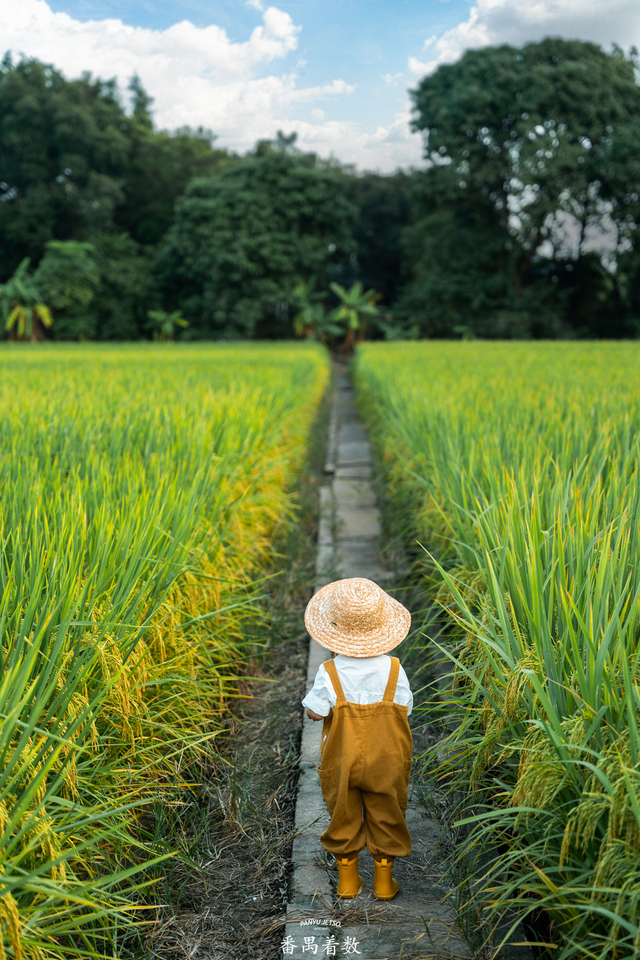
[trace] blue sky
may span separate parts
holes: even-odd
[[[426,31],[441,33],[463,20],[472,4],[465,0],[345,0],[293,0],[283,6],[309,37],[310,49],[330,54],[330,66],[346,65],[347,59],[355,48],[362,63],[371,57],[386,58],[394,49],[401,58],[405,56],[407,46]],[[189,19],[197,26],[216,24],[224,27],[233,39],[242,40],[256,24],[256,8],[242,1],[228,0],[186,0],[180,3],[163,0],[130,3],[117,0],[64,0],[48,4],[53,10],[67,13],[79,20],[118,18],[129,25],[163,29],[182,19]]]
[[[71,77],[87,69],[104,78],[116,76],[123,87],[134,70],[154,99],[157,124],[168,129],[184,124],[208,126],[218,134],[220,144],[244,152],[259,138],[274,136],[277,129],[297,130],[301,145],[365,168],[385,170],[421,163],[421,139],[409,131],[410,105],[408,90],[440,63],[455,60],[467,48],[502,42],[518,44],[550,34],[594,40],[608,49],[614,39],[625,47],[640,43],[640,6],[637,0],[387,0],[275,0],[272,6],[262,0],[152,0],[19,0],[0,0],[5,48],[50,62]]]

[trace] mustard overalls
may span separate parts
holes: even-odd
[[[407,718],[407,706],[394,703],[394,699],[399,670],[399,660],[392,656],[389,678],[382,701],[369,704],[356,704],[346,701],[334,661],[325,661],[324,666],[332,680],[337,702],[329,716],[323,721],[320,765],[318,769],[322,792],[332,821],[320,837],[324,849],[338,857],[356,853],[366,847],[372,856],[402,857],[410,855],[411,841],[405,819],[411,763],[412,737]]]

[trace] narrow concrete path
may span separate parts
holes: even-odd
[[[328,957],[360,956],[365,960],[416,960],[429,957],[470,957],[469,952],[457,933],[452,907],[442,902],[447,889],[436,885],[439,829],[416,800],[411,784],[407,820],[412,838],[412,856],[397,860],[394,873],[402,890],[395,900],[385,903],[372,898],[373,860],[365,851],[358,862],[364,879],[364,891],[357,899],[340,903],[336,897],[337,872],[333,858],[324,853],[319,838],[329,819],[322,796],[316,768],[319,763],[321,724],[304,719],[296,816],[297,835],[293,845],[293,874],[282,955]],[[364,576],[391,590],[393,577],[382,565],[377,552],[380,529],[380,519],[371,482],[371,457],[369,444],[354,405],[354,390],[346,371],[338,367],[325,472],[333,479],[321,490],[320,519],[316,575],[316,589],[339,577]],[[330,657],[328,651],[310,639],[307,681],[307,690],[312,686],[319,664]]]

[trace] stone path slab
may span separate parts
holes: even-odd
[[[333,483],[333,494],[337,502],[340,502],[342,508],[352,509],[375,508],[376,504],[375,494],[368,480],[371,479],[367,476],[366,478],[342,479],[335,479]]]
[[[366,465],[351,467],[341,467],[336,470],[334,474],[335,479],[333,483],[345,480],[357,480],[365,482],[367,488],[371,489],[369,484],[372,478],[371,467]]]
[[[396,899],[388,903],[377,901],[372,896],[373,861],[366,851],[358,858],[365,891],[355,900],[341,902],[336,898],[337,874],[334,859],[326,855],[318,839],[330,820],[321,793],[316,768],[320,760],[320,726],[304,717],[296,816],[296,837],[293,844],[293,870],[282,956],[357,957],[367,960],[414,960],[437,957],[469,958],[470,953],[456,931],[453,909],[443,900],[448,888],[437,884],[433,864],[438,858],[439,829],[416,800],[412,783],[407,814],[413,849],[410,857],[397,860],[394,872],[402,890]],[[382,566],[376,546],[380,533],[380,517],[371,483],[371,452],[353,402],[353,388],[345,371],[338,369],[325,469],[329,482],[322,488],[315,590],[339,577],[364,576],[390,588],[392,575]],[[307,683],[307,691],[312,686],[319,664],[330,657],[327,651],[310,638]]]
[[[368,442],[352,442],[347,441],[339,443],[339,464],[345,466],[366,465],[370,463],[370,446]]]

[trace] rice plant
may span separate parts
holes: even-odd
[[[640,953],[640,477],[640,348],[637,344],[424,343],[365,346],[358,351],[356,374],[361,406],[373,428],[391,501],[401,501],[416,538],[430,551],[435,590],[449,623],[452,682],[445,708],[459,720],[443,761],[429,756],[442,780],[465,797],[462,854],[474,867],[478,890],[494,919],[515,909],[552,957],[627,958]]]
[[[22,347],[8,344],[0,352],[0,958],[124,957],[129,932],[154,918],[143,907],[153,902],[154,867],[174,851],[153,841],[152,811],[157,804],[179,803],[218,732],[251,643],[259,642],[264,571],[275,526],[296,511],[288,487],[304,455],[309,432],[329,374],[323,351],[313,346]]]

